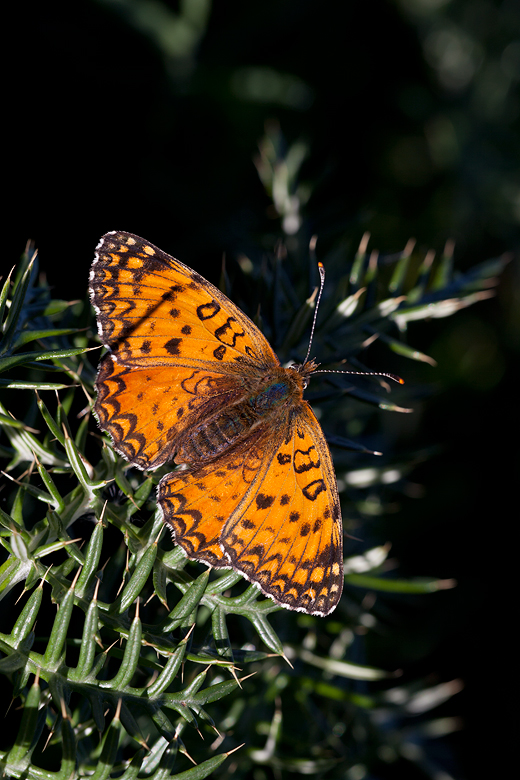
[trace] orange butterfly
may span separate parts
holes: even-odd
[[[110,350],[101,361],[96,383],[97,399],[94,408],[100,427],[110,434],[115,450],[140,469],[154,469],[171,460],[184,467],[164,476],[158,487],[158,503],[175,540],[189,557],[213,567],[233,567],[282,607],[322,616],[329,614],[339,602],[343,585],[342,528],[339,497],[330,453],[319,423],[302,394],[317,367],[313,360],[284,369],[269,344],[254,323],[218,289],[185,265],[139,237],[125,232],[110,232],[100,240],[90,275],[90,290],[102,342]]]

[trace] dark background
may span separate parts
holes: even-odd
[[[267,121],[277,120],[288,145],[303,139],[310,150],[300,174],[312,190],[304,212],[308,231],[319,236],[318,250],[344,246],[349,260],[364,230],[372,232],[371,246],[395,253],[414,235],[421,248],[441,251],[447,238],[456,240],[456,265],[462,269],[517,248],[520,216],[518,150],[520,55],[518,6],[514,2],[418,0],[319,3],[311,0],[188,2],[77,2],[23,7],[12,26],[17,51],[7,72],[5,165],[8,170],[2,273],[14,264],[28,239],[36,241],[43,268],[58,298],[84,297],[94,246],[105,231],[120,229],[140,234],[217,282],[222,257],[245,253],[258,263],[282,233],[253,163]],[[427,648],[417,649],[409,633],[397,649],[419,675],[434,672],[439,680],[464,679],[465,690],[454,699],[449,713],[464,717],[465,730],[452,740],[456,776],[479,777],[500,766],[507,738],[501,698],[509,690],[512,672],[510,610],[511,530],[518,517],[518,357],[520,332],[518,270],[514,260],[506,270],[496,297],[447,320],[413,326],[411,342],[437,359],[439,367],[399,367],[408,381],[438,384],[435,398],[417,405],[415,419],[423,445],[443,443],[442,454],[420,466],[412,479],[425,487],[423,500],[406,500],[391,525],[393,552],[406,576],[426,574],[457,579],[459,588],[434,603]],[[388,646],[389,667],[397,650]]]

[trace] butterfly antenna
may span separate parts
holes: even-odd
[[[376,371],[350,371],[330,370],[323,368],[313,372],[315,374],[354,374],[357,376],[385,376],[391,379],[399,385],[404,385],[404,380],[396,374],[390,374],[386,372]],[[318,294],[318,298],[314,312],[314,316],[312,321],[311,336],[309,340],[309,347],[303,365],[309,360],[309,356],[311,352],[312,342],[314,335],[314,331],[316,327],[316,319],[325,281],[325,269],[322,263],[318,262],[318,270],[320,273],[320,288]],[[317,245],[314,236],[314,244],[311,239],[311,251]]]
[[[312,345],[313,338],[315,330],[317,315],[324,286],[325,276],[325,270],[322,263],[318,261],[318,268],[320,276],[320,285],[315,308],[310,337],[308,350],[303,365],[305,365],[308,361]],[[404,380],[397,375],[385,372],[367,372],[340,370],[331,370],[324,369],[320,370],[315,370],[312,374],[321,373],[332,373],[356,375],[369,376],[375,376],[386,377],[394,381],[399,384],[404,384]],[[311,251],[315,245],[311,240]]]
[[[331,373],[352,375],[371,376],[386,377],[394,381],[399,384],[404,384],[404,380],[397,375],[391,373],[385,372],[362,372],[358,371],[338,370],[333,370],[322,369],[313,371],[313,375],[319,373],[325,373],[329,374]]]
[[[323,264],[320,262],[318,262],[318,268],[320,276],[320,285],[317,299],[315,307],[309,342],[307,353],[303,365],[304,365],[308,362],[310,353],[312,347],[312,343],[316,325],[316,320],[324,286],[325,276],[325,270]]]

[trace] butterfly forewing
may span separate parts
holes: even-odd
[[[331,456],[319,425],[302,395],[306,379],[316,367],[310,362],[295,370],[282,368],[268,342],[252,322],[223,293],[186,266],[134,234],[112,232],[101,238],[91,272],[91,293],[101,339],[110,351],[101,361],[96,384],[97,398],[94,408],[102,429],[110,433],[115,449],[131,463],[145,470],[175,459],[185,467],[162,478],[157,494],[164,520],[189,557],[215,567],[234,567],[281,606],[326,616],[338,604],[343,584],[341,515]]]
[[[111,435],[116,449],[133,464],[143,469],[156,468],[170,458],[179,436],[195,424],[199,416],[211,414],[215,406],[233,403],[241,392],[243,375],[261,375],[278,361],[268,342],[248,317],[216,288],[186,266],[139,237],[128,233],[114,232],[105,235],[99,242],[90,277],[91,299],[96,310],[100,337],[111,352],[101,363],[96,384],[97,398],[94,410],[102,428]]]
[[[239,373],[244,361],[257,366],[278,365],[278,361],[268,342],[248,317],[215,287],[189,268],[138,236],[120,232],[107,233],[100,241],[91,273],[91,297],[97,316],[100,336],[104,344],[114,352],[119,363],[135,367],[170,365],[184,365],[196,368],[209,367],[214,371]]]

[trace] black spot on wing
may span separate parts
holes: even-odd
[[[262,493],[259,493],[256,497],[256,502],[258,509],[266,509],[270,507],[274,502],[274,496],[270,496]]]
[[[180,355],[180,351],[179,347],[183,340],[179,338],[173,338],[164,344],[164,348],[170,355],[175,356]]]

